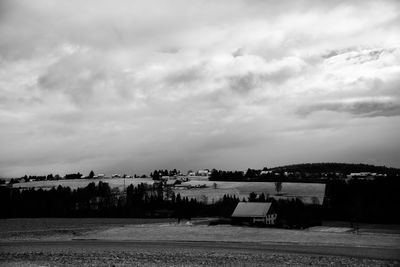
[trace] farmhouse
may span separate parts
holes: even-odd
[[[177,183],[179,182],[175,179],[175,180],[170,179],[172,180],[167,180],[165,185],[168,186],[173,186]]]
[[[197,175],[200,176],[208,176],[212,173],[207,169],[203,169],[205,170],[198,170]]]
[[[277,215],[271,206],[272,203],[268,202],[239,202],[237,206],[232,215],[233,222],[245,222],[253,224],[261,224],[272,225],[276,223]]]

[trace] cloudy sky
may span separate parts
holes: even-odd
[[[19,176],[29,174],[65,173],[80,171],[86,174],[92,169],[96,172],[139,174],[162,168],[186,170],[204,168],[237,169],[270,167],[285,164],[311,162],[358,162],[400,167],[400,1],[347,1],[189,0],[104,1],[0,0],[0,176]]]

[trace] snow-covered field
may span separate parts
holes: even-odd
[[[32,188],[32,187],[36,188],[51,189],[52,187],[56,187],[60,185],[65,187],[69,187],[73,189],[84,187],[86,187],[89,183],[94,182],[97,184],[100,181],[108,183],[112,188],[117,187],[122,189],[125,182],[125,186],[129,186],[130,184],[137,185],[143,183],[149,184],[153,184],[153,180],[150,178],[102,178],[100,179],[80,179],[62,180],[40,181],[35,181],[23,183],[17,183],[12,186],[15,188]]]
[[[151,241],[162,240],[203,241],[248,242],[288,243],[305,244],[338,245],[384,247],[400,247],[400,234],[396,233],[388,234],[375,233],[370,231],[356,234],[352,232],[338,231],[324,231],[327,227],[311,228],[303,230],[293,230],[274,228],[265,228],[247,227],[226,225],[208,226],[205,218],[194,219],[191,223],[182,221],[179,225],[175,219],[156,219],[82,218],[41,218],[31,219],[18,218],[14,219],[0,219],[0,240],[66,240],[74,238],[93,240],[93,239],[108,240],[138,240]]]
[[[312,266],[398,266],[398,250],[400,242],[400,234],[394,234],[339,232],[332,232],[308,230],[291,230],[272,228],[243,227],[226,225],[208,226],[197,219],[191,223],[151,219],[61,219],[36,218],[32,227],[31,219],[0,219],[0,266],[113,266],[223,266],[227,265],[238,266]],[[344,250],[351,252],[342,254]],[[370,256],[371,251],[376,251]],[[259,247],[264,246],[265,250]]]
[[[203,200],[207,199],[208,202],[216,201],[224,196],[224,194],[234,195],[242,199],[247,199],[250,193],[254,192],[258,194],[264,193],[264,195],[274,196],[276,198],[298,197],[306,203],[311,203],[322,204],[325,193],[325,184],[313,183],[282,183],[282,190],[281,192],[282,196],[278,197],[276,196],[275,185],[273,182],[224,182],[202,181],[190,181],[182,184],[183,185],[189,185],[193,186],[206,184],[206,188],[177,189],[175,192],[187,197],[195,198],[199,200]],[[216,185],[216,189],[214,189],[214,182]]]
[[[272,182],[216,182],[204,180],[191,180],[174,189],[175,193],[179,193],[183,197],[195,198],[200,201],[207,201],[211,203],[220,199],[226,194],[233,195],[242,199],[247,199],[251,191],[259,194],[263,193],[270,196],[287,198],[295,197],[299,198],[306,203],[313,203],[322,204],[325,193],[325,184],[313,183],[282,183],[282,196],[275,196],[275,184]],[[39,181],[13,184],[13,187],[20,188],[39,188],[48,189],[59,186],[67,186],[73,189],[87,186],[91,182],[97,183],[100,181],[107,182],[112,188],[117,187],[121,189],[125,186],[132,184],[135,186],[142,183],[153,184],[153,180],[149,178],[105,178],[101,179],[78,179],[68,180],[46,181]],[[199,185],[206,185],[206,188],[194,188]]]
[[[160,224],[127,225],[120,227],[115,227],[102,231],[91,233],[82,238],[92,239],[113,240],[174,240],[197,241],[254,242],[273,242],[280,243],[285,242],[289,243],[310,244],[333,245],[369,246],[384,247],[398,247],[400,243],[400,235],[396,234],[385,234],[387,235],[369,233],[365,234],[344,233],[306,230],[293,230],[273,228],[261,228],[224,225],[213,226],[170,223],[158,223]]]

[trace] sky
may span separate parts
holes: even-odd
[[[209,168],[236,170],[312,162],[350,162],[400,167],[400,1],[344,1],[196,0],[106,1],[102,0],[0,0],[0,177],[79,172],[148,174],[155,169],[178,169],[183,170]]]

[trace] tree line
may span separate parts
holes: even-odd
[[[153,185],[143,184],[135,186],[129,185],[124,192],[116,188],[111,188],[106,182],[91,183],[83,188],[74,189],[60,186],[49,190],[37,189],[22,189],[0,186],[0,217],[15,217],[154,217],[171,217],[179,219],[203,216],[210,217],[229,217],[239,201],[260,202],[272,202],[278,214],[278,225],[292,227],[306,227],[312,225],[317,225],[323,220],[336,220],[354,222],[385,223],[400,223],[400,214],[395,210],[400,201],[400,180],[395,178],[373,180],[332,181],[327,182],[324,202],[320,206],[316,203],[307,205],[297,199],[274,199],[268,195],[252,193],[245,199],[240,200],[235,196],[225,195],[219,200],[209,204],[206,198],[201,201],[194,198],[183,197],[161,183],[157,183]],[[277,182],[276,187],[282,187]]]
[[[272,168],[269,170],[276,171],[285,171],[305,173],[333,173],[338,172],[346,175],[352,173],[361,172],[384,173],[389,176],[393,176],[400,175],[400,169],[383,166],[378,166],[366,164],[336,163],[306,163],[302,164],[296,164],[277,167]]]
[[[160,183],[152,185],[144,184],[140,184],[136,186],[129,185],[124,192],[116,188],[110,188],[109,184],[101,181],[96,185],[93,181],[83,188],[73,189],[66,187],[58,186],[49,190],[37,189],[22,189],[7,187],[0,187],[0,203],[1,217],[140,217],[164,217],[187,218],[202,216],[229,216],[233,211],[239,199],[234,196],[225,195],[222,199],[211,204],[205,202],[199,201],[194,198],[183,197],[179,194],[175,194],[171,188],[167,187]]]
[[[380,174],[384,175],[386,177],[400,177],[400,169],[390,168],[383,166],[378,166],[363,164],[328,163],[308,163],[306,164],[298,164],[272,168],[254,169],[249,168],[245,171],[227,171],[214,169],[211,171],[210,180],[215,181],[250,181],[255,182],[259,181],[268,182],[273,182],[278,179],[283,182],[324,182],[327,180],[332,180],[345,179],[349,174],[362,172]]]
[[[399,177],[390,177],[390,178],[371,180],[351,180],[347,182],[339,180],[327,182],[326,186],[325,199],[323,207],[324,214],[324,218],[330,220],[336,220],[362,222],[377,223],[400,223],[400,214],[395,211],[400,201],[400,181]]]
[[[93,182],[82,188],[75,189],[59,186],[50,190],[36,189],[20,189],[5,187],[0,187],[0,204],[1,216],[6,218],[13,217],[128,217],[142,218],[151,217],[170,217],[180,219],[189,219],[193,217],[230,217],[239,201],[260,202],[273,202],[278,211],[279,224],[291,227],[305,227],[311,224],[317,224],[320,219],[317,205],[305,205],[299,200],[276,200],[262,194],[251,193],[247,199],[240,199],[234,195],[225,195],[217,201],[210,203],[182,196],[170,191],[160,183],[155,185],[141,184],[135,186],[129,185],[124,192],[116,188],[112,189],[107,183],[100,181],[97,185]]]

